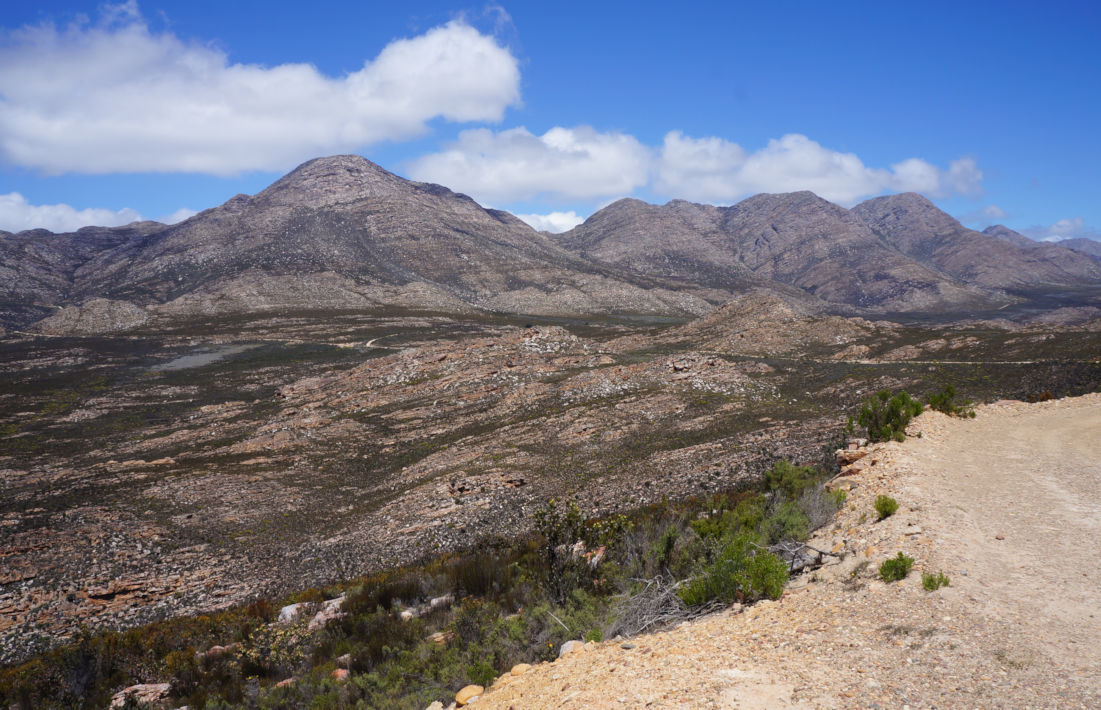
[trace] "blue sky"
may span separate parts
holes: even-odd
[[[884,193],[915,189],[974,228],[1000,222],[1037,237],[1099,236],[1101,225],[1101,42],[1101,6],[1094,3],[509,3],[493,5],[421,2],[411,9],[398,3],[145,1],[118,5],[59,1],[4,4],[0,16],[0,229],[63,228],[144,218],[169,219],[219,204],[238,192],[255,193],[306,158],[345,152],[357,152],[406,177],[444,184],[545,227],[564,228],[616,198],[633,195],[656,203],[676,198],[727,205],[755,193],[810,189],[845,206]]]

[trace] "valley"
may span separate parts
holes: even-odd
[[[9,338],[0,344],[4,364],[0,403],[0,474],[2,478],[0,623],[5,663],[69,638],[78,628],[125,628],[158,618],[205,612],[358,576],[474,545],[488,536],[515,537],[530,532],[532,512],[548,498],[576,498],[590,517],[749,485],[778,458],[809,464],[828,460],[848,418],[871,392],[888,387],[923,395],[950,384],[977,401],[1094,392],[1101,382],[1101,345],[1094,331],[1079,327],[910,324],[807,313],[777,298],[751,293],[697,319],[456,317],[448,313],[400,312],[389,315],[299,313],[231,318],[127,337]]]

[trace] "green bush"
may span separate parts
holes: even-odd
[[[935,574],[927,572],[923,572],[922,577],[922,586],[927,591],[934,591],[943,586],[951,586],[948,577],[942,572]]]
[[[738,502],[734,509],[724,511],[720,514],[690,521],[689,525],[703,540],[718,540],[730,535],[745,531],[757,531],[765,517],[767,500],[764,496],[758,495]]]
[[[952,416],[967,417],[974,418],[975,414],[970,401],[965,400],[955,401],[956,392],[953,385],[947,384],[942,391],[929,396],[927,402],[930,408]]]
[[[785,540],[805,541],[809,535],[810,529],[810,521],[805,512],[795,502],[783,502],[760,523],[760,531],[767,544],[772,544]]]
[[[542,539],[539,551],[544,561],[544,580],[556,601],[562,603],[571,591],[581,585],[591,576],[585,558],[573,554],[573,545],[585,536],[584,520],[577,503],[571,500],[562,505],[552,498],[534,514],[535,527]]]
[[[922,412],[924,406],[904,391],[892,395],[886,388],[867,398],[858,418],[858,423],[867,429],[868,439],[873,442],[894,440],[902,442],[905,438],[905,428],[912,418]]]
[[[781,596],[788,577],[788,567],[779,557],[761,548],[755,535],[743,534],[730,538],[722,547],[713,563],[699,576],[677,591],[684,604],[695,607],[715,600],[727,604],[737,601],[751,601],[763,598],[777,599]]]
[[[897,512],[899,505],[897,501],[891,497],[886,495],[880,495],[875,499],[874,506],[879,520],[883,520]]]
[[[896,558],[891,558],[884,561],[879,568],[879,575],[882,580],[887,583],[904,579],[909,573],[914,563],[914,558],[905,555],[900,551]]]
[[[765,475],[765,482],[770,491],[780,491],[788,500],[797,500],[803,492],[815,484],[816,474],[815,470],[809,466],[796,466],[786,460],[779,460]]]

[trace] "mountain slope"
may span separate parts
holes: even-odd
[[[41,229],[12,233],[0,231],[0,324],[20,325],[37,320],[71,295],[75,271],[96,254],[111,250],[166,228],[163,224],[147,221],[114,228],[98,227],[87,227],[72,233],[55,234]]]
[[[983,234],[1000,239],[1021,248],[1027,249],[1036,248],[1042,244],[1003,225],[992,225],[982,230]]]
[[[336,156],[307,162],[255,196],[238,195],[224,204],[152,234],[106,246],[73,270],[68,295],[71,302],[97,298],[134,303],[171,318],[263,310],[368,308],[393,306],[454,311],[478,309],[546,315],[598,314],[602,313],[697,314],[711,307],[702,295],[719,302],[727,296],[596,265],[568,252],[509,213],[484,209],[468,197],[436,185],[407,181],[358,156]]]
[[[108,274],[94,264],[78,276],[80,290],[114,297],[170,299],[225,278],[253,270],[272,274],[335,272],[366,286],[407,286],[414,283],[428,283],[476,306],[522,288],[570,284],[582,289],[586,279],[608,278],[611,274],[568,254],[518,219],[504,213],[487,211],[469,198],[439,186],[406,181],[357,156],[338,156],[307,162],[254,197],[242,195],[159,234],[139,248],[121,269]]]
[[[736,291],[765,284],[775,289],[798,290],[835,305],[868,307],[888,311],[935,310],[981,302],[985,295],[907,258],[885,245],[862,221],[844,209],[807,192],[756,196],[730,207],[715,207],[675,201],[659,207],[634,200],[622,200],[598,212],[573,230],[557,237],[561,244],[589,258],[644,273],[665,275]]]
[[[863,220],[887,243],[902,253],[921,263],[965,282],[993,289],[1025,288],[1052,285],[1072,286],[1096,283],[1101,279],[1101,270],[1096,262],[1067,250],[1025,249],[995,237],[968,229],[932,204],[929,200],[915,193],[904,193],[871,199],[854,207],[852,212]]]
[[[1091,239],[1078,237],[1080,238],[1076,238],[1066,239],[1053,243],[1057,246],[1063,247],[1087,254],[1096,259],[1101,260],[1101,242]]]

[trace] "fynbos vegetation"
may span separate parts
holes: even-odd
[[[867,399],[859,415],[858,422],[861,426],[866,427],[869,440],[874,442],[887,441],[903,441],[905,437],[905,430],[911,419],[922,412],[924,406],[904,391],[892,395],[889,390],[881,390]]]
[[[370,707],[420,708],[468,683],[484,684],[514,664],[551,659],[565,640],[634,633],[713,609],[715,605],[780,597],[796,559],[791,552],[838,504],[820,485],[824,475],[814,468],[779,461],[769,470],[760,489],[718,495],[681,504],[667,504],[587,522],[576,503],[549,501],[535,516],[537,536],[519,543],[488,539],[466,553],[324,589],[311,589],[282,601],[317,609],[321,601],[343,595],[340,616],[319,631],[307,631],[304,620],[283,624],[275,620],[277,605],[263,601],[230,612],[158,623],[123,633],[85,634],[75,642],[0,674],[0,698],[18,707],[103,707],[117,687],[153,679],[170,681],[173,697],[193,707],[334,708],[361,702]],[[346,683],[330,677],[339,664],[355,672]]]

